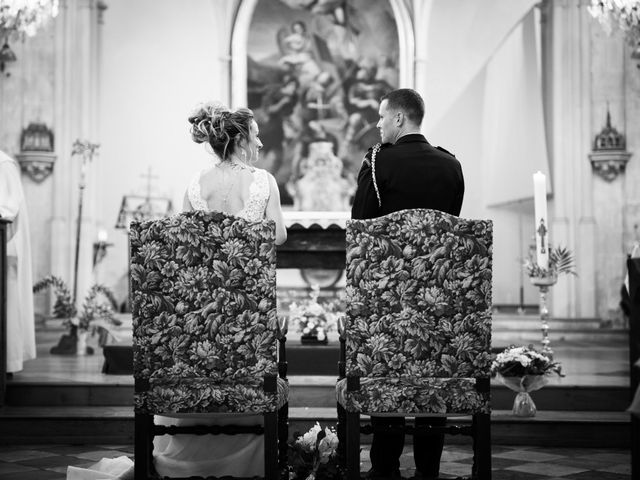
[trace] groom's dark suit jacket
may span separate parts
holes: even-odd
[[[358,184],[352,208],[352,219],[374,218],[404,209],[424,208],[438,210],[458,216],[461,209],[464,192],[464,183],[461,165],[453,155],[440,147],[432,147],[421,134],[410,134],[402,137],[394,144],[383,145],[376,157],[376,179],[383,206],[379,207],[372,179],[371,162],[371,148],[365,157],[358,178]],[[384,474],[397,470],[404,443],[404,434],[387,435],[374,433],[371,454],[372,466]],[[444,440],[444,433],[430,436],[414,438],[414,455],[417,469],[424,475],[437,476]],[[381,417],[371,416],[373,426],[404,425],[404,417]],[[416,425],[444,426],[446,419],[442,417],[416,417]]]
[[[366,155],[358,176],[358,184],[352,208],[352,218],[357,219],[374,218],[404,209],[423,208],[438,210],[457,216],[460,214],[464,192],[464,180],[460,163],[452,154],[442,148],[431,146],[422,134],[410,134],[402,137],[394,144],[383,144],[376,157],[376,178],[383,206],[379,208],[375,190],[373,185],[371,167],[371,148]]]

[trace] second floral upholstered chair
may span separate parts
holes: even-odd
[[[264,472],[267,479],[277,479],[286,457],[288,384],[278,374],[276,352],[279,327],[276,314],[274,223],[269,221],[248,222],[240,218],[220,213],[190,212],[155,221],[133,223],[131,227],[131,291],[133,307],[135,400],[135,479],[155,478],[153,436],[183,434],[207,435],[264,434]],[[219,424],[168,426],[155,424],[153,415],[192,417],[198,413],[197,419],[224,418]],[[228,425],[239,414],[263,415],[263,421],[253,425]],[[178,476],[194,478],[188,470]],[[217,451],[211,448],[210,455],[214,459]]]
[[[393,415],[406,417],[472,415],[471,425],[405,427],[406,432],[465,434],[473,436],[474,463],[472,468],[473,478],[489,479],[491,475],[490,414],[489,402],[492,258],[492,225],[491,221],[467,220],[434,210],[416,209],[397,212],[372,220],[350,220],[347,225],[347,311],[342,336],[345,376],[337,386],[341,456],[346,459],[347,478],[359,479],[360,415]],[[362,433],[372,433],[372,426],[362,427]]]

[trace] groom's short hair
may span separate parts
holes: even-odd
[[[387,100],[387,108],[394,110],[401,110],[409,120],[417,125],[421,125],[425,111],[424,101],[417,91],[407,88],[393,90],[382,96],[380,102]]]

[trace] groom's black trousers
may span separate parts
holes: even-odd
[[[404,433],[400,431],[396,433],[374,433],[370,454],[371,463],[374,470],[383,474],[389,474],[399,469],[400,465],[399,460],[404,448]],[[438,477],[440,460],[444,444],[444,433],[435,435],[418,435],[414,436],[413,446],[416,469],[425,477]],[[405,417],[381,417],[371,416],[372,427],[393,426],[402,427],[405,423]],[[445,417],[420,417],[415,419],[416,426],[426,425],[443,426],[447,423]]]

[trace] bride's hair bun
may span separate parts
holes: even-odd
[[[235,151],[236,141],[249,139],[250,125],[254,114],[248,109],[239,109],[233,112],[220,102],[208,102],[197,105],[188,118],[191,128],[191,134],[193,141],[199,144],[207,142],[213,148],[214,152],[224,160],[228,158]]]

